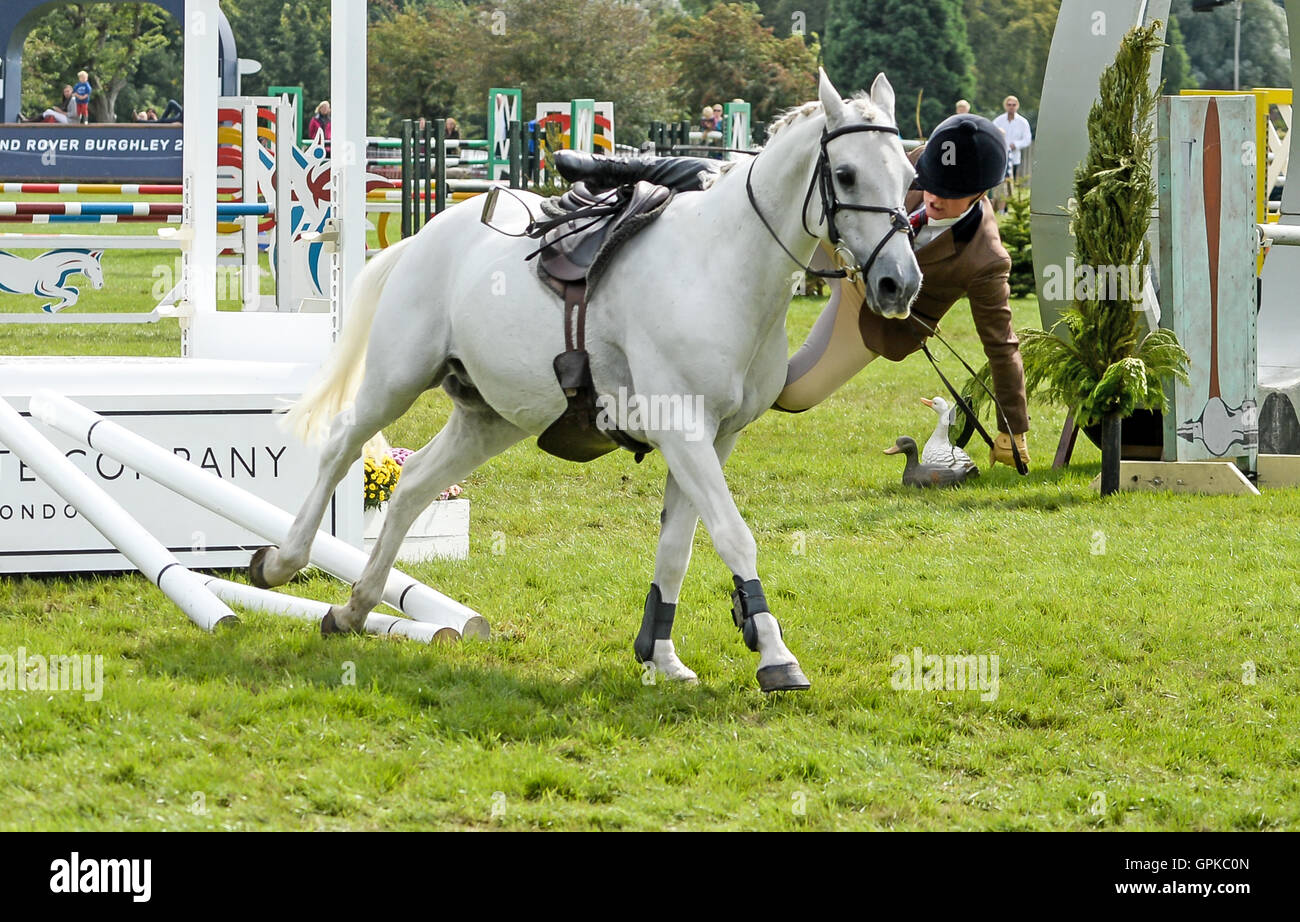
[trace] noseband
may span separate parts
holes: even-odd
[[[822,212],[821,223],[827,223],[830,242],[835,248],[836,255],[847,265],[844,254],[852,256],[847,247],[840,246],[840,236],[834,217],[840,210],[882,213],[891,216],[891,227],[877,244],[865,263],[855,267],[824,271],[805,266],[780,239],[759,208],[751,184],[752,170],[757,157],[750,164],[746,179],[746,190],[751,206],[769,233],[787,255],[809,275],[824,278],[845,278],[853,282],[865,279],[880,252],[896,233],[906,233],[910,242],[915,236],[906,212],[900,207],[893,208],[877,205],[863,205],[841,202],[836,195],[827,146],[829,142],[843,135],[857,132],[876,131],[900,135],[898,128],[886,125],[859,124],[841,127],[828,133],[824,128],[821,138],[818,162],[803,201],[802,221],[805,232],[814,237],[818,236],[807,225],[807,212],[814,190],[820,193]]]

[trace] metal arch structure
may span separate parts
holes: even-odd
[[[1300,317],[1295,309],[1295,292],[1300,289],[1300,249],[1291,245],[1271,248],[1260,275],[1261,302],[1257,322],[1260,419],[1260,452],[1273,454],[1300,454]],[[1291,55],[1292,87],[1300,87],[1300,2],[1288,0],[1286,9]],[[1279,225],[1300,225],[1300,182],[1289,182],[1284,186]],[[1289,162],[1300,163],[1300,145],[1293,130],[1288,132]]]
[[[1049,269],[1058,272],[1074,249],[1069,229],[1074,170],[1087,152],[1086,116],[1097,96],[1101,72],[1113,61],[1122,37],[1131,27],[1168,19],[1170,0],[1063,0],[1050,50],[1035,141],[1032,149],[1034,182],[1030,198],[1035,270],[1042,323],[1049,330],[1069,303],[1044,292]],[[1300,313],[1294,309],[1294,292],[1300,289],[1300,245],[1272,247],[1260,273],[1258,321],[1259,451],[1265,454],[1300,454]],[[1300,181],[1284,187],[1280,218],[1273,236],[1290,244],[1300,237],[1300,232],[1285,233],[1281,228],[1300,227]],[[1300,87],[1300,0],[1286,3],[1293,87]],[[1160,278],[1159,215],[1153,215],[1151,235],[1152,278]],[[1300,164],[1300,141],[1293,130],[1287,138],[1288,158]],[[1148,321],[1153,327],[1159,320],[1155,291],[1148,288]],[[1163,56],[1155,55],[1149,80],[1153,88],[1158,84]]]
[[[0,120],[6,123],[16,122],[20,111],[22,84],[22,53],[25,40],[40,19],[53,8],[67,4],[70,0],[5,0],[0,6],[0,43],[4,56],[0,63]],[[232,96],[238,94],[238,61],[233,31],[223,11],[218,17],[218,55],[221,95]],[[184,23],[185,0],[147,0],[168,13],[180,24]],[[133,0],[105,0],[110,3],[129,2]]]

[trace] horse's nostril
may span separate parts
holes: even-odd
[[[886,276],[879,281],[878,286],[879,295],[886,298],[895,298],[901,293],[901,284],[893,277]]]

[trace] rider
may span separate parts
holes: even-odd
[[[1006,172],[1006,144],[1001,132],[986,118],[963,113],[944,120],[924,147],[908,155],[917,169],[916,181],[905,202],[915,234],[915,251],[924,279],[909,319],[886,319],[863,306],[865,294],[860,281],[841,280],[805,342],[789,361],[786,385],[774,408],[799,413],[822,401],[879,355],[897,362],[919,349],[930,332],[913,320],[914,316],[933,328],[960,297],[966,296],[989,363],[995,394],[1005,416],[997,414],[998,429],[990,462],[1014,465],[1012,437],[1024,463],[1030,461],[1024,436],[1029,427],[1023,366],[1009,304],[1010,257],[1001,242],[997,220],[985,193],[1002,182]],[[827,260],[817,268],[831,268]]]

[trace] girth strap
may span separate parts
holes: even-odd
[[[585,282],[565,282],[563,295],[565,307],[564,316],[565,352],[556,357],[554,364],[557,377],[567,397],[574,398],[581,388],[590,383],[589,363],[585,344],[586,286]]]

